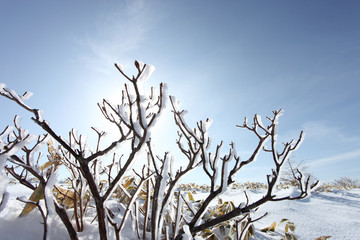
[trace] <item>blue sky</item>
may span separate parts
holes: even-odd
[[[0,81],[18,92],[31,91],[35,94],[29,101],[29,105],[44,110],[44,116],[61,135],[66,136],[71,127],[91,136],[90,126],[107,128],[96,105],[103,98],[117,100],[124,81],[113,66],[114,62],[123,64],[130,73],[134,72],[133,63],[135,59],[156,66],[151,82],[153,86],[165,81],[168,86],[168,93],[177,97],[188,112],[187,119],[192,126],[197,121],[208,117],[214,120],[209,131],[215,143],[223,139],[226,144],[235,141],[240,155],[245,159],[253,147],[255,138],[245,130],[234,128],[246,117],[251,118],[256,112],[264,117],[271,116],[272,110],[283,108],[286,112],[280,119],[279,135],[284,142],[297,137],[301,130],[305,130],[307,136],[302,146],[293,156],[296,161],[305,160],[312,173],[324,182],[343,176],[360,177],[360,130],[358,126],[360,103],[360,16],[358,12],[360,5],[357,1],[223,1],[89,1],[0,1]],[[177,155],[174,143],[176,134],[167,111],[156,132],[158,152],[172,150],[178,161],[183,161],[182,157]],[[272,168],[271,160],[265,155],[239,175],[239,180],[265,181],[265,175]],[[29,115],[5,99],[1,98],[1,129],[10,123],[15,113],[24,117],[23,124],[37,134],[39,130],[28,121]]]

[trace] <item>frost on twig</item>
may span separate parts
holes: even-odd
[[[105,99],[98,104],[101,113],[106,120],[117,128],[117,136],[105,146],[106,133],[100,129],[92,127],[96,137],[96,145],[92,148],[84,135],[78,134],[75,129],[70,130],[67,138],[59,136],[42,115],[41,110],[29,106],[24,102],[32,95],[29,91],[20,96],[14,91],[6,88],[5,84],[0,84],[0,95],[12,101],[33,114],[32,120],[44,130],[44,135],[36,136],[23,129],[19,117],[14,118],[14,126],[5,128],[0,134],[0,211],[4,208],[8,195],[5,189],[7,181],[1,181],[4,176],[3,169],[20,183],[33,191],[33,195],[27,200],[23,200],[27,206],[25,214],[37,207],[44,218],[44,222],[51,223],[55,211],[68,230],[70,239],[78,239],[78,233],[85,230],[89,207],[94,207],[96,214],[91,218],[97,221],[99,239],[104,240],[108,239],[110,229],[115,232],[116,239],[120,239],[121,232],[129,220],[139,238],[147,239],[149,233],[152,239],[169,238],[173,239],[190,238],[207,229],[216,228],[219,224],[231,221],[237,229],[237,236],[242,240],[253,222],[261,218],[252,218],[253,213],[265,202],[302,199],[307,196],[317,183],[310,183],[310,179],[298,170],[292,172],[300,192],[294,195],[279,196],[275,191],[275,187],[279,180],[284,164],[299,147],[304,139],[304,133],[301,132],[298,139],[279,145],[277,132],[279,119],[284,110],[273,111],[273,115],[264,120],[256,113],[252,120],[245,118],[244,124],[236,126],[254,133],[258,141],[248,159],[243,159],[237,154],[235,142],[227,144],[222,141],[213,146],[208,130],[212,123],[211,119],[198,121],[194,127],[189,126],[185,119],[185,110],[180,109],[180,103],[171,95],[169,99],[175,124],[178,130],[178,137],[175,142],[182,155],[182,164],[178,169],[174,169],[174,159],[168,151],[159,156],[152,145],[151,131],[164,109],[166,100],[166,87],[162,82],[157,89],[153,87],[146,88],[146,83],[154,70],[153,66],[135,61],[136,74],[131,76],[126,74],[122,66],[115,64],[116,69],[127,80],[119,94],[122,100],[115,104]],[[222,195],[235,180],[237,173],[247,165],[255,162],[261,152],[275,165],[267,177],[267,190],[264,196],[252,202],[245,191],[241,205],[228,204],[229,208],[221,214],[209,214],[211,203]],[[196,202],[189,192],[187,197],[177,187],[184,175],[197,168],[203,171],[209,182],[209,192],[202,201]],[[60,187],[56,181],[58,167],[63,167],[69,172],[68,187]],[[133,171],[132,167],[141,151],[145,151],[148,163],[143,167],[142,172]],[[48,161],[43,162],[41,150],[45,143],[49,149]],[[119,198],[119,204],[115,207],[106,205],[114,198]],[[45,202],[46,209],[38,208],[40,200]],[[134,177],[126,179],[129,172],[133,172]],[[45,237],[48,230],[44,229]]]
[[[45,196],[50,194],[50,190],[46,186],[54,182],[51,177],[59,163],[70,172],[71,189],[67,190],[54,186],[59,202],[50,203],[50,197],[46,197],[50,212],[56,211],[65,224],[72,239],[77,239],[77,234],[67,214],[66,208],[73,207],[77,231],[84,231],[84,217],[90,196],[95,204],[100,239],[104,240],[108,238],[107,225],[107,218],[105,203],[112,195],[118,186],[125,173],[129,172],[135,161],[137,156],[151,138],[151,130],[160,116],[165,104],[166,94],[166,86],[161,83],[158,90],[152,86],[148,92],[145,86],[146,81],[150,77],[154,70],[153,66],[134,61],[138,73],[130,78],[119,65],[114,64],[120,73],[128,82],[124,84],[124,89],[120,91],[122,98],[120,103],[114,104],[105,99],[98,105],[103,116],[118,129],[119,137],[103,148],[101,146],[105,133],[98,129],[92,128],[97,135],[98,140],[95,148],[91,148],[88,144],[85,136],[77,134],[75,130],[70,130],[68,139],[59,136],[56,132],[43,117],[41,110],[28,106],[25,102],[32,94],[28,92],[20,96],[14,91],[6,88],[5,84],[0,84],[0,94],[16,103],[27,111],[33,113],[32,120],[45,131],[44,136],[37,137],[37,143],[32,148],[28,147],[30,141],[36,140],[32,135],[27,135],[26,131],[18,127],[17,118],[15,122],[15,128],[19,133],[14,135],[10,128],[5,130],[2,134],[7,136],[7,150],[1,150],[1,164],[8,161],[24,170],[19,172],[12,166],[6,166],[7,171],[21,183],[35,191],[37,187],[28,180],[28,176],[34,176],[45,191]],[[56,161],[49,160],[44,166],[35,163],[35,154],[43,144],[47,142],[50,137],[58,144],[56,148],[52,148]],[[129,154],[120,154],[120,160],[114,157],[111,165],[104,164],[104,158],[116,150],[122,150],[121,146],[130,146],[130,151],[126,149],[122,151]],[[23,149],[24,157],[14,155],[19,149]],[[40,153],[37,160],[41,159]],[[50,206],[55,206],[55,210]]]
[[[9,195],[6,189],[9,180],[3,172],[3,169],[6,168],[6,163],[8,160],[12,161],[12,157],[19,151],[29,144],[35,140],[36,136],[30,134],[25,130],[21,126],[19,116],[15,116],[14,121],[14,127],[8,126],[0,133],[0,212],[5,208]],[[30,164],[34,165],[32,155],[29,155],[28,162],[29,166]],[[19,179],[22,180],[22,178]]]
[[[188,225],[190,231],[192,235],[221,223],[240,216],[248,214],[266,202],[271,201],[293,200],[305,198],[317,183],[310,185],[309,178],[305,178],[300,171],[297,173],[296,178],[299,183],[300,189],[300,193],[295,196],[287,196],[277,197],[273,190],[277,183],[284,163],[288,160],[292,152],[296,151],[303,141],[304,135],[301,131],[299,138],[283,144],[283,148],[279,151],[277,140],[278,119],[283,114],[283,110],[274,111],[272,118],[268,117],[270,124],[266,127],[258,114],[254,116],[252,125],[249,125],[249,121],[246,117],[243,125],[238,125],[237,127],[246,129],[254,133],[259,140],[253,152],[248,159],[242,160],[237,156],[234,143],[231,143],[229,152],[221,157],[221,150],[223,146],[223,142],[217,145],[214,153],[209,152],[209,139],[201,121],[197,125],[197,129],[191,129],[186,125],[182,115],[182,111],[177,110],[173,104],[176,123],[181,131],[180,138],[185,137],[187,144],[177,144],[185,156],[189,158],[194,149],[199,150],[200,163],[202,164],[204,172],[208,175],[211,185],[210,192],[198,208]],[[234,182],[234,178],[237,172],[241,170],[244,166],[254,162],[257,158],[260,152],[268,153],[272,160],[275,166],[270,175],[267,176],[268,184],[268,189],[266,194],[261,198],[252,202],[247,199],[245,204],[241,204],[229,212],[220,216],[204,221],[202,219],[212,201],[219,196],[226,190],[227,186]],[[181,239],[183,231],[180,231],[175,239]],[[217,182],[221,183],[219,187],[215,187]],[[232,166],[229,170],[229,163],[233,162]],[[269,142],[269,146],[265,145]]]
[[[61,212],[61,209],[54,205],[52,186],[56,180],[56,176],[53,174],[56,168],[55,162],[48,162],[41,165],[39,161],[42,155],[40,151],[41,151],[43,145],[48,142],[49,138],[48,134],[36,136],[29,133],[21,127],[21,123],[17,115],[14,119],[14,126],[12,127],[8,126],[0,135],[1,148],[0,149],[1,166],[15,179],[21,184],[33,190],[33,193],[27,201],[26,199],[26,204],[20,216],[25,216],[35,208],[38,208],[44,220],[44,232],[43,239],[46,239],[49,233],[47,226],[56,212]],[[70,220],[66,215],[62,214],[61,218],[66,226],[69,226],[69,233],[71,237]],[[45,197],[46,210],[40,208],[39,201]],[[34,185],[34,179],[36,179],[37,185]],[[12,91],[12,96],[16,95]]]

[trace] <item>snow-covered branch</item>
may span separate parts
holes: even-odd
[[[210,177],[211,189],[209,194],[199,206],[188,226],[192,235],[234,218],[251,213],[255,209],[269,201],[277,201],[301,199],[307,196],[310,191],[314,188],[316,184],[310,184],[309,177],[305,178],[299,170],[296,178],[299,182],[300,192],[297,196],[287,196],[277,197],[273,192],[275,186],[277,182],[284,163],[290,156],[292,152],[297,150],[303,140],[304,134],[301,132],[298,140],[285,143],[282,151],[278,152],[277,140],[278,118],[282,115],[283,110],[273,111],[273,118],[267,118],[271,123],[265,127],[260,116],[256,114],[253,119],[253,123],[250,127],[246,117],[243,125],[237,125],[237,127],[246,129],[254,133],[259,140],[258,143],[250,157],[246,160],[241,161],[239,156],[237,156],[234,143],[231,143],[229,153],[221,157],[221,169],[217,165],[222,142],[216,147],[216,153],[208,153],[206,148],[202,147],[203,142],[192,136],[192,133],[186,132],[186,129],[189,129],[181,118],[181,112],[177,110],[177,114],[180,115],[178,122],[187,140],[197,141],[197,144],[201,150],[201,161],[204,165],[204,172]],[[262,150],[266,153],[270,153],[276,168],[272,170],[272,174],[267,176],[268,182],[268,187],[267,194],[257,201],[252,202],[247,198],[245,204],[241,204],[228,213],[206,221],[201,221],[202,216],[204,215],[210,203],[224,192],[229,184],[233,183],[236,174],[242,167],[255,161]],[[202,131],[201,124],[198,124],[198,129],[201,133],[199,139],[204,139],[205,132]],[[182,147],[182,151],[187,157],[190,150],[183,147],[183,145],[178,145]],[[176,238],[181,240],[183,232],[181,229]],[[230,160],[234,161],[232,169],[228,169]],[[216,181],[221,182],[218,188],[213,187]],[[265,146],[270,140],[270,147]],[[188,143],[189,148],[195,144]]]
[[[244,123],[236,127],[248,130],[256,136],[257,143],[248,159],[242,159],[237,153],[234,141],[230,143],[227,150],[223,141],[211,148],[212,141],[208,130],[212,123],[211,119],[198,121],[194,127],[190,127],[185,120],[185,110],[180,109],[180,103],[171,95],[169,99],[178,135],[176,145],[185,158],[178,170],[174,168],[174,159],[168,151],[159,157],[152,145],[151,130],[164,109],[166,100],[166,85],[161,83],[158,90],[153,87],[146,89],[146,82],[154,70],[153,66],[135,61],[136,74],[132,76],[127,75],[122,66],[115,64],[116,68],[125,79],[124,88],[119,91],[121,98],[120,102],[115,104],[105,99],[97,104],[104,118],[116,127],[118,135],[104,146],[105,131],[92,127],[96,135],[96,145],[92,149],[84,135],[78,134],[75,129],[70,130],[67,140],[59,135],[42,116],[42,110],[28,106],[25,102],[32,94],[28,92],[20,95],[0,84],[0,95],[12,101],[33,114],[32,120],[44,130],[44,135],[34,136],[21,127],[20,117],[15,116],[13,125],[5,128],[0,134],[0,180],[5,183],[0,183],[0,211],[4,208],[7,199],[5,175],[3,169],[20,183],[33,191],[33,195],[27,200],[21,200],[28,205],[27,209],[38,208],[46,224],[56,212],[66,227],[71,239],[77,239],[79,233],[87,226],[86,221],[88,206],[93,206],[96,212],[92,218],[97,221],[100,240],[109,239],[109,224],[113,226],[116,238],[120,240],[120,233],[127,223],[130,215],[138,237],[148,238],[147,233],[151,235],[151,239],[170,238],[176,239],[193,236],[206,229],[210,229],[230,220],[243,232],[236,234],[241,238],[253,222],[261,218],[252,218],[253,212],[266,202],[301,199],[307,196],[317,183],[311,185],[310,178],[297,169],[291,172],[301,193],[279,197],[274,189],[280,178],[283,166],[300,146],[305,134],[301,132],[298,139],[287,142],[282,145],[278,144],[278,132],[279,117],[283,114],[284,110],[273,111],[273,116],[266,118],[269,125],[265,125],[261,116],[255,114],[251,121],[245,118]],[[254,162],[262,152],[269,158],[275,166],[267,177],[267,193],[258,200],[252,202],[245,191],[241,205],[229,204],[227,211],[220,214],[208,214],[213,201],[219,198],[235,180],[237,174],[245,166]],[[200,202],[195,202],[190,192],[183,194],[178,188],[178,184],[185,175],[199,166],[207,177],[210,185],[208,195]],[[56,184],[56,174],[59,167],[64,167],[69,173],[68,186],[64,188]],[[148,163],[142,169],[140,173],[131,168],[142,151],[146,151]],[[119,205],[115,208],[110,208],[106,205],[112,197],[122,196]],[[47,144],[49,154],[47,163],[42,160],[41,148]],[[43,198],[45,202],[46,212],[39,203]],[[134,176],[123,183],[130,171]],[[182,211],[189,211],[186,217],[182,216]],[[25,215],[30,210],[23,210]],[[68,213],[74,214],[71,218]]]

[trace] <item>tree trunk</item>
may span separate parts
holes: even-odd
[[[66,210],[60,207],[55,203],[55,209],[58,215],[61,219],[65,226],[68,232],[69,236],[71,240],[78,240],[78,238],[77,233],[67,215]]]
[[[83,159],[80,159],[79,162],[80,163],[81,171],[89,186],[90,192],[91,192],[95,202],[97,212],[98,224],[99,234],[100,236],[100,240],[107,240],[106,216],[106,215],[104,207],[104,201],[102,197],[100,195],[98,187],[95,182],[94,177],[90,171],[88,164],[88,162]]]
[[[100,238],[100,240],[107,240],[107,236],[106,221],[106,216],[103,201],[98,201],[96,202],[96,206],[98,221],[98,226]]]

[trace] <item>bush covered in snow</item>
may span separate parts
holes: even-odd
[[[360,180],[355,178],[346,177],[342,177],[338,179],[336,179],[332,182],[319,184],[319,185],[316,189],[316,191],[323,192],[329,192],[339,190],[343,190],[360,189]]]
[[[128,76],[120,65],[115,65],[120,74],[128,81],[121,92],[122,96],[120,103],[114,104],[104,99],[98,105],[104,117],[118,129],[118,137],[105,147],[101,147],[106,134],[101,130],[92,127],[97,137],[97,145],[91,149],[84,135],[79,135],[75,130],[71,130],[67,138],[59,136],[42,115],[42,110],[28,106],[25,102],[32,94],[27,92],[21,96],[1,83],[0,94],[16,103],[25,110],[33,114],[32,121],[43,129],[44,135],[37,136],[22,128],[18,117],[15,117],[13,126],[7,126],[0,134],[0,193],[1,201],[0,210],[5,208],[8,195],[6,188],[9,181],[7,174],[32,191],[31,197],[18,199],[25,204],[21,217],[37,209],[44,222],[44,239],[48,237],[53,219],[60,219],[66,228],[70,239],[79,239],[79,234],[85,230],[89,223],[95,221],[98,228],[98,238],[103,240],[111,238],[120,239],[122,232],[130,226],[135,236],[140,239],[186,239],[224,234],[233,239],[245,239],[251,236],[252,224],[267,214],[254,218],[254,214],[265,202],[304,199],[317,184],[299,170],[292,172],[298,190],[284,195],[276,195],[276,186],[280,180],[282,168],[293,152],[297,150],[303,139],[302,131],[298,139],[279,145],[277,141],[277,130],[282,110],[273,111],[272,116],[267,117],[268,125],[265,125],[259,115],[255,115],[250,122],[246,117],[243,124],[236,127],[251,131],[259,140],[249,159],[241,160],[236,151],[235,144],[231,143],[229,149],[225,150],[222,141],[211,149],[211,139],[208,135],[208,129],[213,121],[209,119],[197,122],[195,127],[188,126],[184,117],[185,111],[180,108],[179,102],[172,96],[167,98],[165,85],[161,83],[158,89],[152,88],[146,89],[144,83],[154,71],[154,67],[135,61],[137,76]],[[266,192],[263,196],[255,200],[250,199],[246,191],[238,196],[243,201],[236,205],[230,201],[213,205],[230,187],[235,181],[235,176],[245,166],[255,161],[260,152],[265,152],[273,163],[274,167],[267,176]],[[175,123],[178,129],[178,138],[175,143],[183,155],[186,164],[175,170],[174,159],[168,152],[158,155],[152,144],[151,131],[162,112],[166,101],[170,102]],[[196,201],[184,185],[179,185],[181,178],[196,168],[202,169],[209,181],[208,186],[198,187],[206,194],[201,201]],[[140,171],[135,171],[132,167],[137,158],[144,151],[147,162]],[[71,177],[65,182],[59,184],[58,173],[60,168],[65,168]],[[43,159],[41,149],[46,144],[48,149],[48,158]],[[254,186],[248,185],[249,188],[264,188],[262,184]]]

